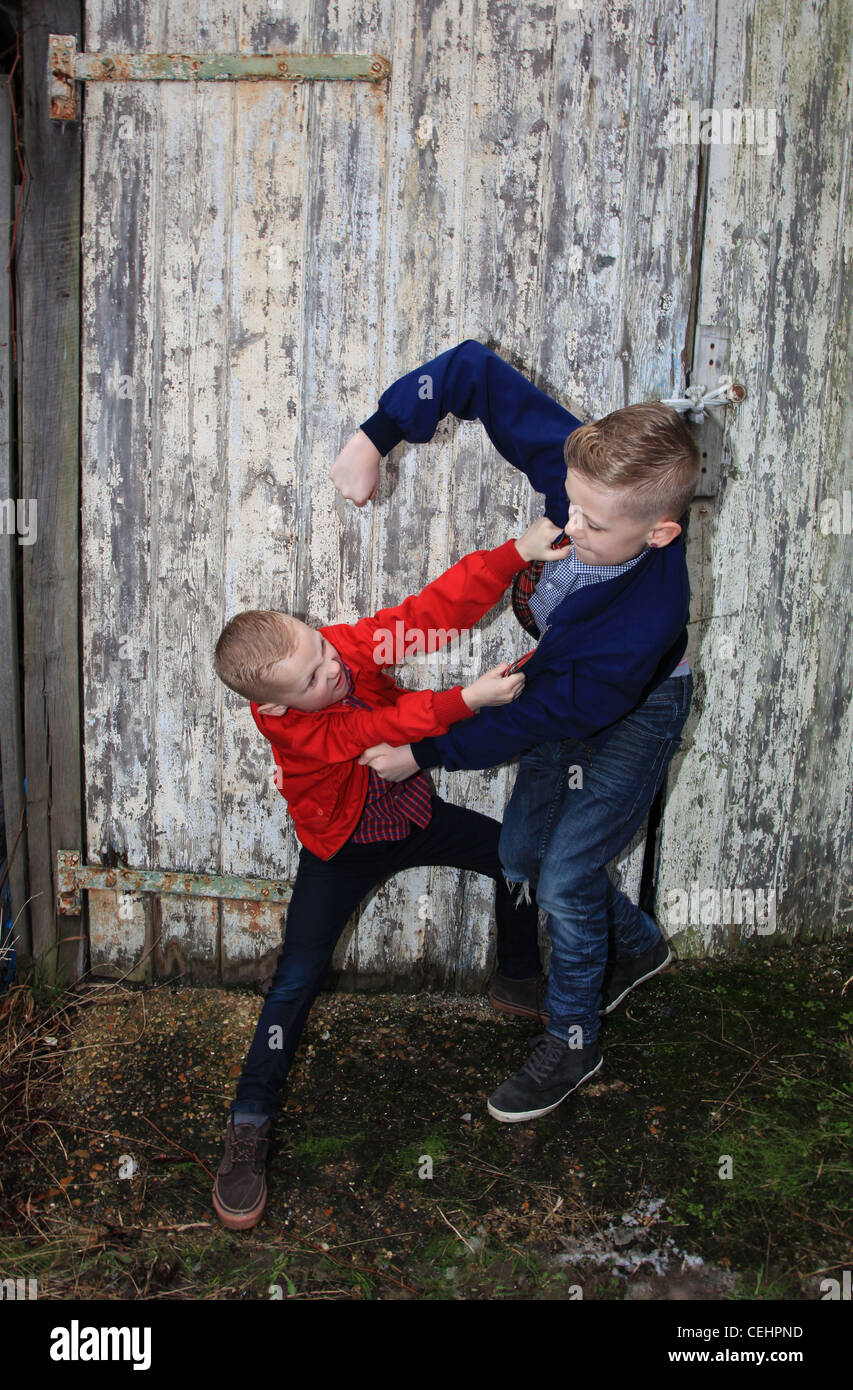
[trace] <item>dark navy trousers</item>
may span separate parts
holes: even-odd
[[[514,978],[531,977],[541,969],[537,938],[538,912],[534,901],[515,901],[502,873],[498,851],[501,823],[488,816],[432,797],[432,818],[425,828],[414,826],[406,839],[365,845],[348,842],[329,860],[322,860],[302,846],[291,900],[287,912],[284,942],[270,990],[267,994],[231,1109],[277,1116],[289,1070],[312,1005],[328,971],[337,941],[356,908],[372,889],[393,874],[416,866],[445,865],[474,871],[495,879],[496,950],[498,970]]]

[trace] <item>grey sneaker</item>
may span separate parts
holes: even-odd
[[[261,1127],[250,1124],[234,1125],[233,1116],[229,1114],[226,1133],[225,1152],[218,1169],[212,1193],[214,1209],[223,1225],[231,1230],[246,1230],[258,1223],[266,1205],[267,1191],[265,1168],[271,1133],[271,1122],[268,1118]]]
[[[546,1031],[535,1039],[533,1050],[519,1072],[502,1084],[487,1100],[488,1112],[497,1120],[510,1123],[540,1118],[553,1110],[584,1081],[600,1069],[603,1059],[598,1039],[580,1049],[571,1048],[565,1041]]]
[[[661,936],[661,940],[649,951],[641,955],[616,959],[603,987],[602,1005],[598,1014],[603,1015],[611,1013],[634,988],[663,970],[671,963],[673,956],[667,940]]]

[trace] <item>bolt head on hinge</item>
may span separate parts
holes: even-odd
[[[48,66],[50,117],[54,120],[76,120],[78,115],[75,71],[76,67],[77,45],[75,36],[50,34],[48,40]]]
[[[81,856],[79,851],[61,851],[57,851],[57,870],[56,874],[57,892],[57,915],[80,915],[83,909],[82,892],[73,871],[80,865]]]

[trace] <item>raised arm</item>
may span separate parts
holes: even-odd
[[[252,713],[257,724],[274,748],[278,764],[286,767],[288,758],[298,751],[299,759],[312,758],[321,765],[353,760],[378,740],[397,745],[448,731],[451,726],[483,708],[502,705],[516,699],[523,688],[525,678],[522,673],[505,674],[508,663],[504,662],[484,673],[466,687],[456,686],[444,692],[424,691],[402,692],[394,705],[370,709],[346,706],[327,709],[319,720],[314,714],[292,710],[285,718],[261,714],[253,702]]]
[[[401,663],[404,656],[398,638],[402,635],[402,644],[418,639],[421,653],[439,649],[452,640],[452,634],[469,629],[497,603],[516,573],[525,567],[526,562],[513,539],[494,550],[472,552],[425,586],[420,593],[408,597],[399,603],[360,620],[349,630],[371,654],[376,665],[381,668]],[[332,631],[328,639],[335,645]]]
[[[377,411],[361,424],[359,433],[348,443],[330,473],[337,486],[347,488],[346,476],[353,460],[362,477],[364,465],[375,463],[403,439],[413,443],[431,440],[440,420],[449,413],[466,420],[479,419],[502,457],[525,473],[535,490],[545,497],[545,512],[557,525],[564,526],[568,515],[563,448],[568,435],[583,423],[484,344],[468,339],[396,380],[380,397]],[[378,466],[360,495],[362,502],[372,496],[378,481]]]
[[[491,550],[479,550],[465,556],[417,594],[407,597],[401,604],[383,609],[348,628],[379,668],[401,663],[405,653],[400,647],[417,641],[417,654],[441,649],[457,635],[471,627],[496,604],[516,574],[533,559],[543,559],[552,555],[551,543],[560,532],[545,518],[540,518],[517,540],[511,539]],[[335,645],[335,628],[325,628],[329,641]],[[409,654],[416,654],[415,648],[409,646]]]

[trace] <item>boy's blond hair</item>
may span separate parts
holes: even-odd
[[[620,408],[573,431],[564,444],[564,458],[567,466],[597,486],[625,491],[622,513],[641,521],[677,520],[687,508],[695,492],[701,472],[700,451],[685,420],[677,410],[658,401],[651,401]]]
[[[297,630],[290,616],[277,610],[248,610],[234,615],[222,630],[215,648],[213,660],[214,670],[223,683],[240,695],[257,703],[263,703],[273,698],[275,693],[270,687],[271,674],[276,665],[293,654],[297,644]]]

